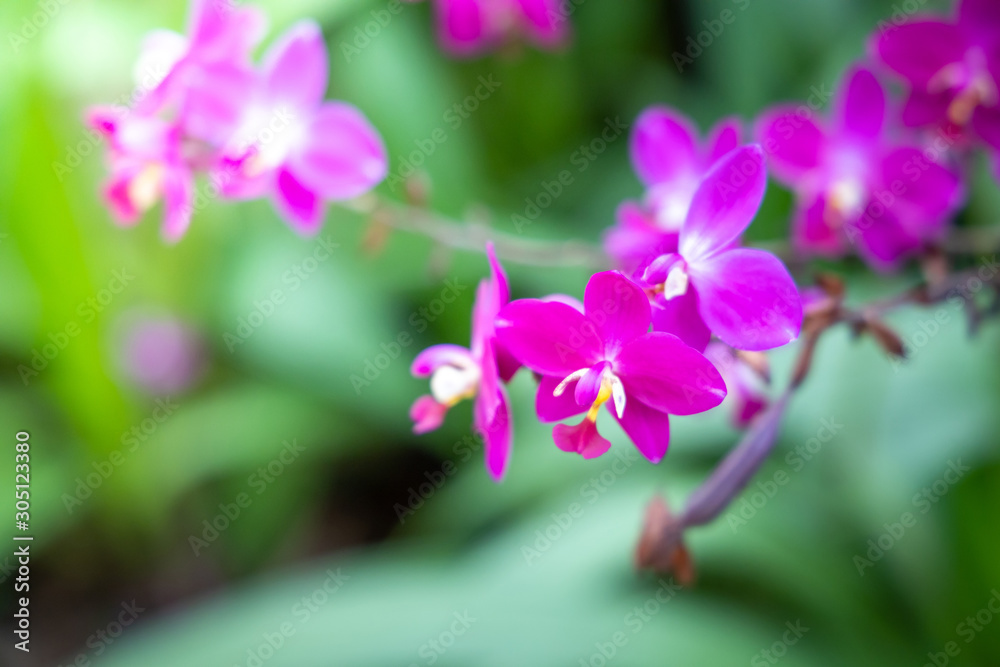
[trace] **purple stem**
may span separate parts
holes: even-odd
[[[715,469],[705,482],[692,493],[679,519],[684,528],[706,524],[712,521],[730,504],[757,472],[770,453],[776,440],[790,395],[786,392],[764,412],[759,415],[738,444]]]

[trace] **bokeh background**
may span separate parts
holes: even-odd
[[[140,0],[5,1],[0,7],[0,435],[5,443],[0,497],[12,498],[14,433],[29,430],[32,444],[31,654],[14,651],[6,611],[0,662],[13,665],[190,666],[585,665],[923,665],[955,641],[959,655],[935,657],[957,665],[1000,665],[1000,617],[984,610],[1000,589],[1000,510],[998,329],[989,323],[971,340],[958,307],[945,304],[945,323],[922,337],[934,312],[899,312],[891,321],[912,348],[909,362],[893,362],[872,343],[839,330],[824,339],[809,383],[796,397],[773,457],[734,508],[746,522],[725,517],[689,537],[700,575],[696,587],[676,591],[668,578],[634,572],[632,557],[646,503],[659,491],[676,507],[738,439],[724,411],[674,420],[671,454],[658,466],[629,458],[631,446],[609,422],[613,453],[591,462],[559,452],[532,414],[532,380],[523,373],[512,383],[516,450],[504,484],[489,481],[466,403],[435,433],[418,438],[409,433],[408,406],[427,386],[408,375],[413,355],[428,344],[467,341],[474,284],[488,272],[482,254],[444,252],[422,237],[376,229],[360,214],[331,207],[321,237],[334,251],[314,263],[319,241],[296,236],[265,202],[237,204],[206,199],[184,241],[170,248],[159,239],[157,211],[132,230],[115,228],[96,194],[104,172],[101,151],[80,124],[85,106],[118,100],[131,91],[131,68],[146,30],[184,26],[185,2]],[[522,237],[598,241],[620,201],[640,194],[623,133],[592,161],[576,152],[617,118],[628,125],[648,104],[672,104],[706,128],[726,114],[750,119],[769,104],[832,89],[846,65],[864,54],[866,35],[896,10],[945,8],[944,3],[846,0],[584,0],[572,14],[574,42],[558,54],[516,50],[469,61],[451,61],[436,46],[427,6],[409,5],[366,41],[353,41],[387,4],[381,0],[265,0],[273,35],[296,20],[312,16],[322,24],[330,47],[330,96],[357,104],[384,134],[397,174],[408,154],[440,127],[448,137],[423,162],[433,210]],[[587,269],[508,265],[514,297],[583,292]],[[832,266],[847,277],[851,302],[893,292],[918,279],[915,271],[879,278],[850,261]],[[996,224],[997,187],[984,160],[977,164],[965,227]],[[773,184],[750,240],[779,241],[786,233],[791,197]],[[511,219],[567,168],[574,180],[531,225],[518,230]],[[682,72],[673,61],[725,9],[736,16]],[[458,125],[446,112],[474,92],[481,76],[501,85]],[[71,325],[77,330],[35,376],[18,371]],[[0,548],[0,602],[13,612],[12,546]],[[795,347],[772,354],[776,378],[786,377]],[[238,345],[229,338],[257,310],[266,315]],[[762,503],[757,493],[781,470],[789,480]],[[239,515],[214,534],[205,526],[233,509],[242,497]],[[49,17],[33,34],[23,21],[39,11]],[[269,315],[260,303],[278,290],[284,300]],[[968,468],[956,482],[939,482],[954,465]],[[381,360],[403,333],[414,342]],[[916,519],[900,533],[894,526],[907,511]],[[814,266],[800,266],[796,277],[806,283]],[[808,461],[793,452],[812,443]]]

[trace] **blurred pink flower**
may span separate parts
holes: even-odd
[[[343,102],[323,102],[328,77],[327,53],[319,26],[308,20],[291,27],[265,54],[261,71],[225,146],[222,171],[219,175],[227,196],[254,197],[269,195],[280,213],[301,233],[316,233],[322,221],[324,200],[345,200],[367,192],[387,175],[388,158],[380,136],[358,109]]]
[[[616,225],[609,229],[604,238],[604,247],[621,269],[630,270],[660,254],[676,252],[679,232],[688,212],[694,194],[708,170],[723,156],[739,145],[739,123],[734,119],[726,119],[713,128],[704,146],[698,146],[697,132],[688,119],[666,107],[655,107],[642,112],[630,137],[630,149],[633,166],[647,190],[642,203],[627,201],[618,208]]]
[[[157,84],[143,96],[136,109],[139,114],[152,114],[167,110],[177,111],[186,135],[212,142],[220,141],[227,135],[249,93],[253,78],[250,56],[263,37],[266,29],[266,19],[261,11],[252,7],[238,7],[230,0],[192,0],[186,36],[167,30],[155,30],[146,37],[136,70],[142,72],[147,70],[160,71],[163,75]]]
[[[192,209],[193,175],[182,154],[180,128],[153,116],[138,115],[119,108],[97,107],[88,112],[88,123],[109,141],[108,161],[111,173],[103,191],[104,199],[118,223],[127,226],[135,224],[142,215],[159,201],[164,200],[163,237],[170,242],[178,240],[186,231],[190,221]]]
[[[954,21],[925,15],[873,35],[870,49],[887,67],[909,85],[909,95],[903,113],[903,122],[910,127],[952,124],[962,129],[969,128],[995,150],[1000,150],[1000,23],[1000,5],[994,0],[961,0]]]
[[[762,115],[757,124],[757,138],[767,148],[775,177],[795,191],[798,201],[791,234],[794,246],[803,253],[836,256],[843,255],[854,242],[860,254],[877,269],[893,269],[901,259],[921,248],[921,243],[941,238],[949,219],[963,201],[964,189],[959,173],[930,157],[934,155],[917,144],[902,143],[887,136],[885,91],[871,72],[862,68],[855,68],[846,75],[836,96],[835,112],[828,126],[789,106],[775,108]]]
[[[164,236],[174,242],[184,234],[190,222],[195,175],[209,172],[223,196],[237,198],[270,196],[281,214],[301,233],[316,233],[323,219],[324,202],[349,199],[369,191],[385,177],[389,163],[381,137],[359,110],[343,102],[323,102],[328,76],[327,52],[318,25],[307,21],[292,27],[266,54],[261,68],[255,69],[249,57],[263,35],[264,18],[256,9],[234,6],[230,0],[194,0],[187,37],[163,29],[149,34],[136,68],[145,86],[133,109],[97,107],[88,112],[88,122],[109,140],[110,179],[104,197],[117,221],[130,225],[162,198],[165,205]]]
[[[119,351],[119,362],[126,377],[133,383],[148,393],[155,395],[170,395],[179,393],[190,387],[202,374],[204,367],[204,350],[202,341],[192,329],[175,318],[161,317],[136,316],[125,324]]]
[[[439,39],[446,50],[457,56],[471,56],[495,49],[510,41],[524,39],[541,48],[550,49],[563,45],[568,36],[567,14],[561,0],[432,0],[438,26]]]

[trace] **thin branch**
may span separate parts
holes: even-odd
[[[479,222],[460,222],[430,211],[421,206],[395,203],[384,199],[376,200],[362,200],[356,208],[371,215],[373,224],[382,225],[395,230],[419,234],[430,239],[439,246],[457,250],[483,252],[487,242],[492,240],[498,259],[525,265],[556,267],[583,267],[595,269],[607,269],[612,263],[600,246],[580,241],[554,241],[526,238],[497,230]]]

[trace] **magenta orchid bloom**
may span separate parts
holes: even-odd
[[[951,124],[960,128],[969,127],[996,150],[1000,149],[1000,8],[994,0],[962,0],[954,22],[932,17],[922,17],[881,32],[872,38],[871,49],[886,66],[909,84],[910,92],[903,113],[903,122],[910,127]]]
[[[836,111],[829,128],[794,109],[780,106],[764,114],[757,125],[758,138],[768,150],[776,178],[795,190],[798,202],[792,232],[794,247],[806,254],[841,256],[856,241],[860,252],[876,269],[893,269],[901,259],[918,250],[923,242],[939,238],[948,220],[964,198],[960,175],[928,157],[919,145],[897,145],[886,137],[886,102],[884,90],[871,72],[858,67],[847,75],[836,96]]]
[[[642,112],[630,137],[630,152],[635,171],[647,189],[643,202],[625,202],[618,208],[616,225],[609,229],[604,240],[605,249],[621,268],[630,270],[658,255],[676,251],[679,231],[685,219],[694,194],[706,173],[720,158],[739,145],[739,123],[732,119],[723,120],[711,132],[704,146],[698,146],[697,132],[689,120],[669,108],[655,107]]]
[[[279,212],[300,232],[310,234],[318,231],[324,213],[323,200],[346,200],[363,194],[383,180],[388,170],[387,154],[379,134],[356,107],[340,102],[323,102],[328,76],[327,54],[319,26],[308,20],[291,27],[267,52],[256,86],[224,151],[225,170],[219,175],[228,196],[253,198],[269,193]]]
[[[499,47],[510,41],[522,38],[542,48],[549,49],[556,48],[564,43],[569,35],[562,2],[558,0],[433,0],[438,28],[439,39],[446,50],[457,56],[473,56]]]
[[[557,425],[552,432],[557,446],[564,451],[575,452],[586,458],[598,457],[609,449],[610,443],[598,433],[596,421],[600,406],[605,404],[643,455],[654,463],[663,459],[669,444],[669,414],[688,415],[703,412],[719,404],[727,392],[720,374],[705,357],[669,333],[649,332],[652,306],[642,289],[619,272],[609,271],[592,275],[585,292],[584,313],[562,301],[529,299],[515,301],[503,308],[496,319],[497,339],[518,361],[543,377],[537,404],[539,419],[551,422],[586,412],[583,422],[573,426]]]
[[[653,315],[653,330],[673,333],[699,351],[705,350],[713,333],[730,346],[744,350],[765,350],[783,345],[797,338],[801,328],[802,310],[798,291],[786,268],[778,258],[762,250],[737,247],[739,238],[759,210],[766,186],[763,151],[759,145],[750,145],[730,152],[717,163],[698,187],[679,233],[678,251],[656,257],[642,272],[642,281],[656,294]]]
[[[155,30],[144,40],[142,53],[136,65],[136,72],[142,87],[149,85],[144,79],[152,75],[154,83],[144,94],[135,110],[141,114],[152,114],[173,106],[177,109],[186,134],[206,141],[219,142],[227,136],[252,85],[253,76],[250,56],[263,37],[267,21],[257,8],[238,7],[230,0],[193,0],[188,23],[187,37],[169,30]]]
[[[108,140],[110,148],[108,155],[111,175],[103,190],[104,198],[116,221],[123,226],[130,226],[136,223],[143,214],[162,199],[164,203],[163,237],[170,242],[175,242],[184,234],[190,222],[193,191],[193,175],[182,157],[179,128],[157,118],[131,114],[123,108],[98,107],[88,111],[88,124]]]
[[[483,436],[487,470],[497,482],[503,478],[510,456],[512,430],[507,397],[502,381],[508,380],[517,369],[506,352],[497,345],[494,318],[510,298],[507,278],[490,244],[487,248],[491,269],[491,278],[479,282],[473,311],[471,348],[448,344],[431,346],[419,354],[411,365],[411,373],[417,378],[430,377],[431,394],[419,397],[412,405],[410,415],[414,422],[413,432],[420,434],[435,430],[441,425],[448,410],[462,400],[474,399],[473,419],[476,430]]]

